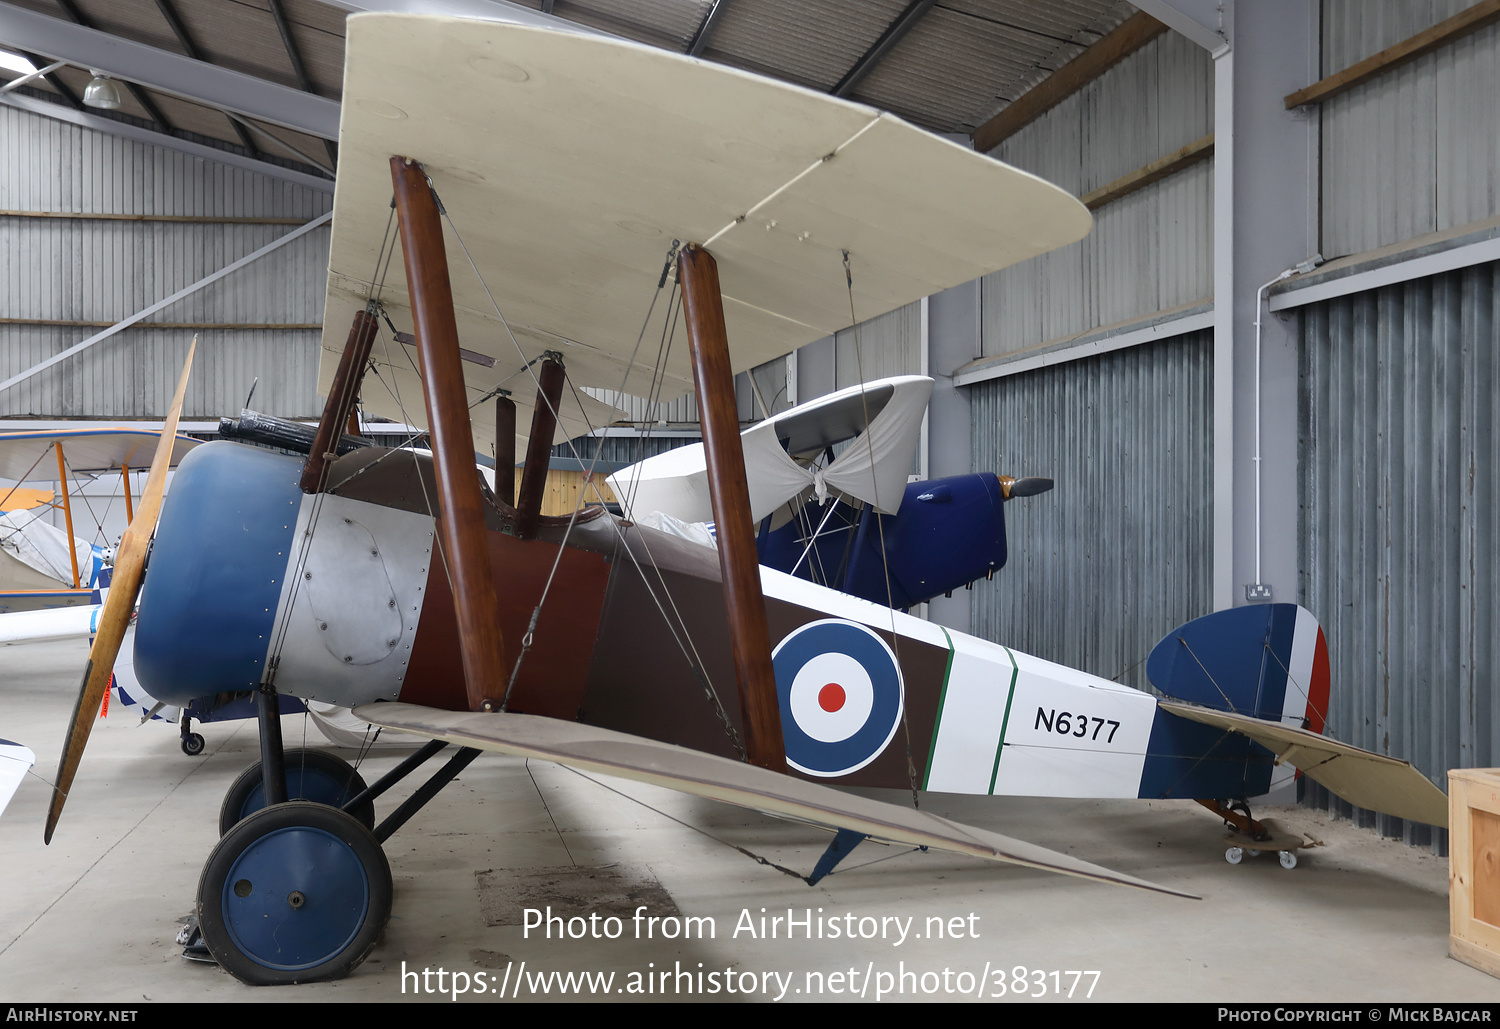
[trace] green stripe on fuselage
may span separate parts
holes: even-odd
[[[997,745],[989,788],[990,795],[994,794],[995,783],[998,775],[998,768],[1005,743],[1005,737],[1016,685],[1018,677],[1018,668],[1013,655],[1009,648],[1004,648],[1012,665],[1012,673],[1007,700],[999,741]]]
[[[947,661],[929,750],[927,767],[923,777],[922,789],[927,790],[933,761],[936,753],[939,730],[941,725],[943,710],[954,660],[955,652],[951,637],[945,628],[939,626],[943,633],[948,645],[949,652]]]

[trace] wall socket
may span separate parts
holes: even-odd
[[[1272,589],[1271,584],[1255,583],[1245,585],[1245,593],[1246,601],[1252,603],[1272,601]]]

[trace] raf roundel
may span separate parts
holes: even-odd
[[[800,772],[819,777],[835,777],[851,773],[873,761],[888,746],[902,718],[904,689],[899,665],[886,642],[865,626],[844,620],[826,619],[804,625],[784,637],[772,655],[780,703],[783,735],[788,764]]]

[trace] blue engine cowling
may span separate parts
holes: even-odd
[[[163,505],[141,595],[135,640],[134,671],[152,697],[180,707],[196,698],[256,688],[260,684],[302,495],[298,485],[302,459],[226,442],[211,442],[190,452],[180,464]]]
[[[760,563],[880,604],[904,609],[968,584],[1003,567],[1007,559],[1004,501],[996,475],[977,473],[908,484],[897,515],[876,515],[872,508],[836,510],[817,535],[812,550],[804,554],[807,539],[827,515],[827,509],[810,503],[794,519],[773,532],[765,521],[758,542]],[[889,593],[885,574],[889,566]]]

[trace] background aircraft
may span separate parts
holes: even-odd
[[[0,488],[0,573],[0,613],[97,604],[101,575],[110,563],[114,538],[105,523],[128,524],[133,513],[132,476],[149,464],[161,434],[148,430],[120,428],[82,429],[0,433]],[[122,484],[118,509],[112,496],[96,511],[82,492],[82,483],[118,474]],[[199,442],[187,437],[176,437],[169,457],[172,467]],[[56,492],[24,487],[26,482],[57,482]],[[50,520],[54,506],[63,512],[64,528],[53,525]],[[75,511],[75,499],[82,500],[81,510]]]
[[[812,882],[866,835],[1153,889],[1151,884],[997,834],[829,788],[829,784],[1068,796],[1181,795],[1180,765],[1216,761],[1214,751],[1153,750],[1159,733],[1185,740],[1157,699],[758,565],[729,376],[842,326],[852,308],[868,316],[1081,237],[1090,221],[1081,204],[1052,186],[861,106],[632,44],[486,22],[381,15],[351,17],[325,335],[328,405],[307,459],[221,442],[200,448],[184,462],[163,507],[161,455],[125,539],[60,769],[46,834],[53,836],[141,581],[148,537],[157,534],[136,628],[135,668],[152,694],[174,704],[215,692],[258,691],[262,761],[245,772],[266,805],[243,804],[206,861],[197,904],[204,941],[223,966],[249,983],[283,983],[340,977],[366,956],[390,915],[391,876],[380,844],[483,749],[541,757],[839,829]],[[561,401],[566,380],[628,392],[640,329],[625,298],[675,272],[692,357],[668,348],[658,381],[683,390],[690,365],[703,413],[718,553],[591,508],[567,518],[540,518],[536,491],[555,432],[590,409]],[[378,782],[330,805],[285,800],[291,786],[277,718],[280,694],[357,706],[360,717],[435,741]],[[1231,652],[1237,681],[1187,626],[1178,638],[1233,709],[1200,716],[1309,752],[1330,746],[1356,768],[1369,760],[1282,720],[1316,715],[1316,692],[1276,691],[1266,663],[1319,650],[1298,612],[1267,607],[1251,676]],[[497,444],[512,438],[515,407],[487,402],[515,377],[537,379],[527,472],[515,499],[487,492],[474,470],[473,430],[500,426]],[[332,449],[370,364],[389,395],[362,399],[411,423],[422,398],[433,456],[370,447],[338,457]],[[461,748],[426,786],[371,831],[366,805],[450,742]],[[414,325],[422,373],[402,342],[379,336],[381,321]],[[461,364],[458,339],[506,365]],[[1248,754],[1219,763],[1243,781],[1253,774]]]
[[[844,389],[769,417],[742,432],[752,519],[758,522],[757,549],[760,564],[880,604],[904,610],[998,572],[1008,560],[1004,504],[1014,497],[1031,496],[1051,489],[1051,480],[980,473],[908,482],[932,385],[927,376],[901,376]],[[649,521],[661,513],[686,524],[712,520],[703,444],[694,444],[653,457],[615,473],[607,480],[631,519]]]

